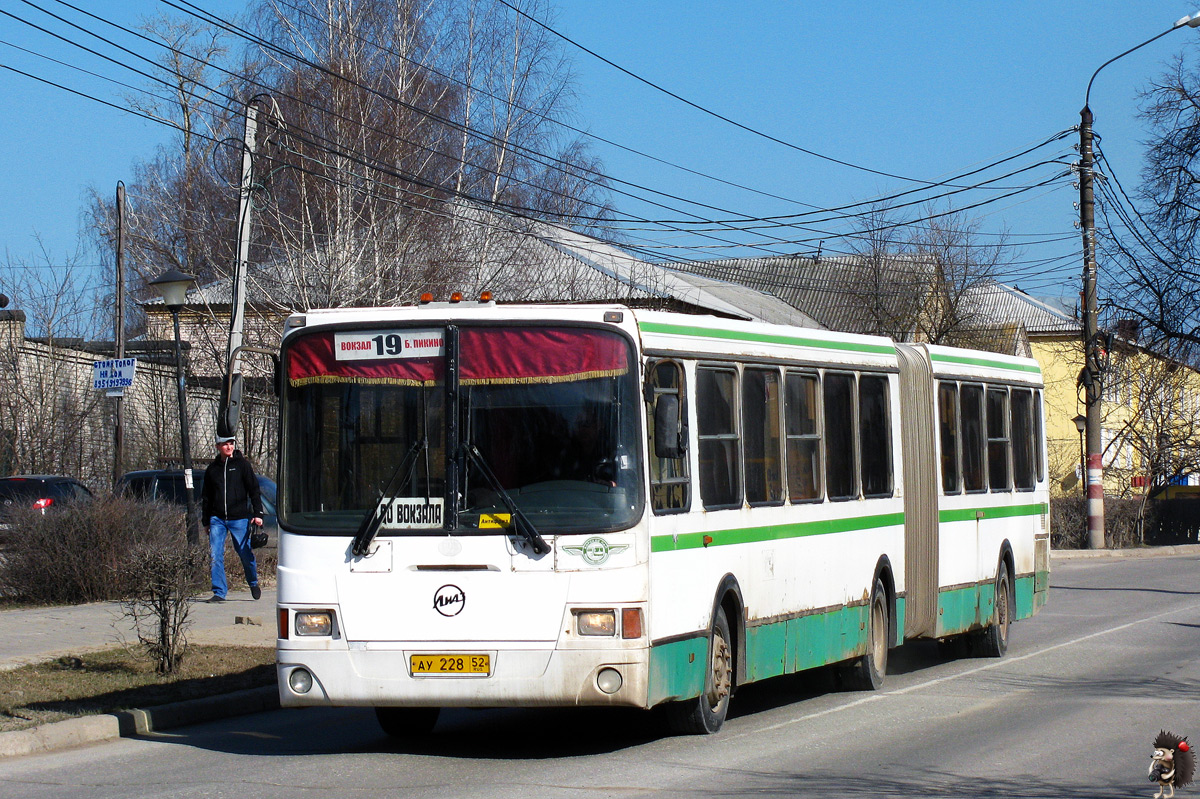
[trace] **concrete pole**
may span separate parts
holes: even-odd
[[[1086,104],[1081,112],[1080,139],[1080,208],[1084,255],[1082,305],[1083,319],[1082,330],[1084,362],[1081,378],[1085,391],[1085,437],[1086,463],[1085,482],[1087,493],[1088,542],[1091,549],[1104,549],[1106,545],[1104,530],[1104,509],[1101,419],[1102,376],[1099,359],[1096,245],[1094,224],[1093,151],[1092,112]]]
[[[115,263],[115,309],[114,332],[114,357],[119,360],[125,358],[125,339],[124,335],[125,313],[125,269],[124,260],[125,238],[125,185],[118,180],[116,191],[117,236]],[[114,419],[113,474],[113,489],[116,490],[123,472],[124,462],[123,444],[124,426],[124,411],[123,398],[119,396],[115,398]]]

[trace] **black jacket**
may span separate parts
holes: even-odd
[[[263,510],[257,478],[250,463],[238,449],[229,459],[218,457],[206,468],[202,496],[202,519],[205,525],[213,515],[229,521],[263,516]]]

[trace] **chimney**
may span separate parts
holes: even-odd
[[[1132,343],[1137,343],[1140,333],[1140,324],[1138,320],[1129,318],[1117,319],[1115,330],[1116,334],[1121,338]]]
[[[25,330],[26,316],[23,310],[15,309],[0,309],[0,346],[21,346],[25,340]]]

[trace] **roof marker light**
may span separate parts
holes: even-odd
[[[480,293],[479,300],[480,303],[487,303],[493,301],[493,293],[488,290],[484,290]]]
[[[463,294],[459,291],[451,292],[450,298],[450,302],[454,303],[461,302],[463,298]]]
[[[433,302],[433,294],[430,292],[423,292],[420,296],[419,301],[421,304],[425,304]]]

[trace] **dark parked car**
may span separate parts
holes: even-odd
[[[129,472],[123,475],[118,486],[118,494],[146,501],[161,501],[181,506],[186,504],[184,483],[182,470],[142,470]],[[268,535],[267,547],[277,547],[276,483],[268,477],[257,475],[264,512],[263,519],[263,529]],[[204,476],[203,469],[193,469],[193,489],[198,511],[201,500]]]
[[[65,504],[92,499],[92,492],[77,479],[64,476],[34,475],[22,475],[12,477],[0,478],[0,531],[8,528],[5,511],[14,508],[25,508],[39,510],[43,513]]]

